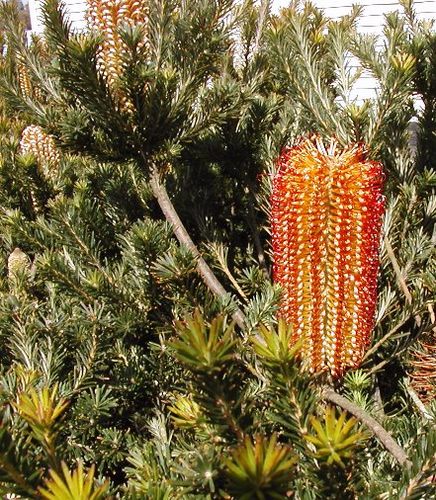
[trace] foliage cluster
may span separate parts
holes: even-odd
[[[28,44],[13,4],[1,5],[0,198],[0,491],[26,498],[90,499],[107,498],[157,499],[390,498],[433,498],[436,448],[434,385],[413,385],[425,347],[435,343],[436,237],[435,107],[436,103],[436,36],[430,24],[417,20],[410,0],[402,0],[402,11],[386,16],[383,39],[356,34],[357,7],[339,21],[331,21],[309,3],[293,2],[277,16],[271,15],[269,1],[195,0],[149,0],[146,29],[119,24],[118,31],[125,45],[116,92],[98,69],[100,32],[73,33],[57,0],[47,0],[44,9],[46,33]],[[372,156],[385,165],[387,208],[381,257],[380,296],[373,342],[361,367],[336,382],[336,390],[379,421],[404,449],[412,463],[400,465],[356,419],[324,401],[325,378],[307,375],[296,358],[288,326],[275,320],[281,291],[272,284],[268,228],[270,183],[280,149],[309,132],[344,143],[365,141]],[[174,238],[171,223],[164,218],[152,188],[164,187],[199,252],[229,293],[213,295],[197,271],[198,255]],[[24,128],[34,124],[56,142],[57,161],[24,151],[20,143]],[[358,75],[351,55],[376,77],[377,96],[360,104],[349,97]],[[411,146],[410,120],[417,114],[420,123],[416,133],[417,149]],[[243,329],[231,319],[238,307],[246,315]],[[120,106],[119,95],[128,96],[130,107]],[[422,100],[422,110],[413,109],[417,96]]]

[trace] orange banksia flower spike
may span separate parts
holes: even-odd
[[[279,315],[293,326],[293,342],[302,339],[301,355],[313,372],[329,370],[334,377],[340,377],[346,368],[359,366],[373,330],[377,295],[378,256],[384,201],[382,193],[383,175],[381,164],[367,159],[363,145],[355,145],[342,149],[333,140],[327,149],[319,138],[302,140],[299,145],[284,150],[277,162],[277,173],[274,177],[271,208],[272,241],[274,262],[274,281],[281,285],[283,293]]]

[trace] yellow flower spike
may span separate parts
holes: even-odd
[[[97,59],[97,66],[100,72],[106,79],[114,95],[118,100],[121,109],[130,113],[133,109],[133,105],[129,98],[120,91],[119,84],[124,72],[123,61],[123,53],[128,49],[118,30],[124,25],[135,26],[142,25],[145,29],[147,24],[148,12],[148,0],[88,0],[88,23],[90,27],[98,32],[102,39]],[[146,43],[144,39],[142,45]]]
[[[8,279],[12,284],[18,281],[20,276],[25,277],[30,275],[31,271],[31,262],[29,256],[18,247],[8,256],[7,264],[8,270]]]
[[[32,98],[32,91],[33,87],[30,78],[27,68],[21,61],[17,66],[17,70],[18,82],[21,93],[24,97],[28,98]]]
[[[53,137],[47,134],[40,126],[34,125],[29,125],[23,130],[20,142],[20,150],[23,155],[28,154],[34,157],[42,174],[47,178],[51,179],[53,178],[61,160],[60,154],[55,144]]]

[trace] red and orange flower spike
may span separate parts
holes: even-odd
[[[327,149],[319,138],[302,140],[297,146],[284,150],[278,160],[278,168],[273,184],[271,215],[274,264],[274,280],[282,286],[283,296],[279,315],[294,327],[293,340],[302,339],[301,356],[309,365],[312,372],[329,370],[334,377],[340,377],[346,368],[359,366],[373,330],[377,295],[378,256],[384,201],[382,190],[384,178],[381,163],[367,160],[363,145],[354,145],[341,150],[333,139]]]

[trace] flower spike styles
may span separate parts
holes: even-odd
[[[138,26],[146,27],[148,12],[148,0],[87,0],[88,6],[88,12],[87,17],[89,27],[99,33],[102,39],[97,59],[97,65],[101,74],[104,75],[112,91],[119,101],[121,109],[125,111],[132,111],[133,106],[129,99],[118,87],[124,71],[123,64],[123,54],[127,49],[126,43],[123,40],[119,30],[123,25]],[[143,40],[142,45],[146,42]]]
[[[48,178],[53,178],[61,160],[61,157],[54,140],[52,136],[47,134],[40,126],[34,125],[29,125],[23,130],[20,142],[20,149],[22,154],[30,154],[34,156],[44,176]]]
[[[377,295],[378,256],[384,201],[382,193],[384,175],[381,164],[367,159],[363,145],[353,145],[341,150],[333,139],[327,149],[319,138],[302,140],[296,147],[284,149],[277,163],[277,173],[273,181],[271,220],[274,263],[274,280],[282,286],[283,296],[279,315],[293,326],[292,342],[302,339],[301,356],[313,372],[329,370],[334,377],[340,377],[346,368],[359,366],[373,330]]]

